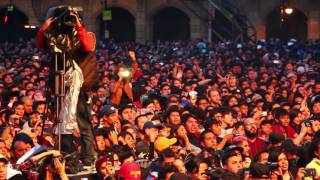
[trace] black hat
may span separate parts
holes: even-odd
[[[285,140],[285,136],[281,133],[277,132],[273,132],[269,135],[269,139],[268,139],[269,141],[272,145],[280,143],[284,141]]]
[[[159,124],[156,124],[156,123],[152,121],[148,121],[144,124],[143,129],[144,130],[145,130],[149,128],[160,128],[163,127]]]
[[[98,114],[99,118],[103,117],[105,115],[107,116],[116,112],[117,112],[117,109],[114,107],[110,105],[106,105],[104,106],[100,109],[100,110]]]
[[[243,148],[235,145],[229,145],[231,146],[227,146],[225,149],[225,152],[231,152],[237,150],[241,153],[243,152]]]
[[[291,140],[293,139],[286,139],[282,144],[282,149],[284,149],[286,151],[293,153],[297,153],[297,150],[300,148]]]
[[[132,104],[130,103],[125,105],[121,107],[120,107],[119,112],[120,116],[124,110],[127,109],[133,109],[135,106]]]

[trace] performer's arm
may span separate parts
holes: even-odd
[[[96,41],[95,36],[92,32],[87,32],[83,26],[81,25],[79,26],[77,26],[78,36],[80,40],[81,44],[82,50],[86,52],[93,52],[95,49],[95,45]]]
[[[96,49],[95,48],[96,41],[94,33],[90,32],[87,32],[86,30],[81,23],[78,16],[76,14],[72,13],[70,14],[74,16],[75,16],[77,23],[76,27],[78,32],[78,36],[81,43],[81,47],[83,51],[88,52],[92,52]]]
[[[37,45],[39,49],[43,49],[44,47],[44,41],[43,43],[44,38],[43,33],[44,35],[45,29],[46,31],[52,22],[53,20],[52,16],[51,18],[47,19],[43,25],[42,26],[37,33]]]

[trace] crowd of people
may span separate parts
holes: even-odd
[[[111,40],[98,42],[96,50],[96,55],[99,68],[99,82],[90,93],[90,103],[91,119],[94,137],[96,179],[149,179],[170,180],[193,179],[205,180],[210,179],[282,179],[287,180],[320,179],[320,42],[299,42],[293,39],[285,42],[277,39],[256,42],[236,43],[231,42],[209,43],[201,40],[165,42],[148,42],[141,44],[131,42],[117,43]],[[72,136],[74,143],[64,147],[70,152],[60,152],[52,149],[58,144],[55,136],[56,122],[54,102],[55,98],[50,91],[49,75],[52,71],[48,55],[37,48],[35,40],[21,41],[13,43],[8,42],[0,44],[0,126],[0,179],[29,178],[33,176],[45,179],[68,179],[67,174],[76,168],[77,162],[71,162],[69,157],[80,151],[79,131],[75,131]],[[37,155],[25,158],[30,151]]]

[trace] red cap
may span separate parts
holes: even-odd
[[[141,171],[139,166],[134,162],[129,162],[122,164],[122,165],[119,171],[118,176],[125,179],[126,180],[140,180],[141,178]]]
[[[103,162],[106,162],[111,159],[107,156],[102,156],[95,162],[95,166],[97,173],[99,170],[99,169]]]

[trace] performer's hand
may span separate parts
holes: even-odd
[[[135,52],[133,51],[129,51],[128,53],[130,58],[134,61],[136,60]]]
[[[71,12],[70,15],[75,17],[77,25],[76,23],[77,28],[78,27],[82,25],[79,19],[78,15],[73,12]]]
[[[50,26],[54,19],[55,18],[51,17],[49,18],[45,21],[45,22],[42,27],[43,30],[45,30]]]

